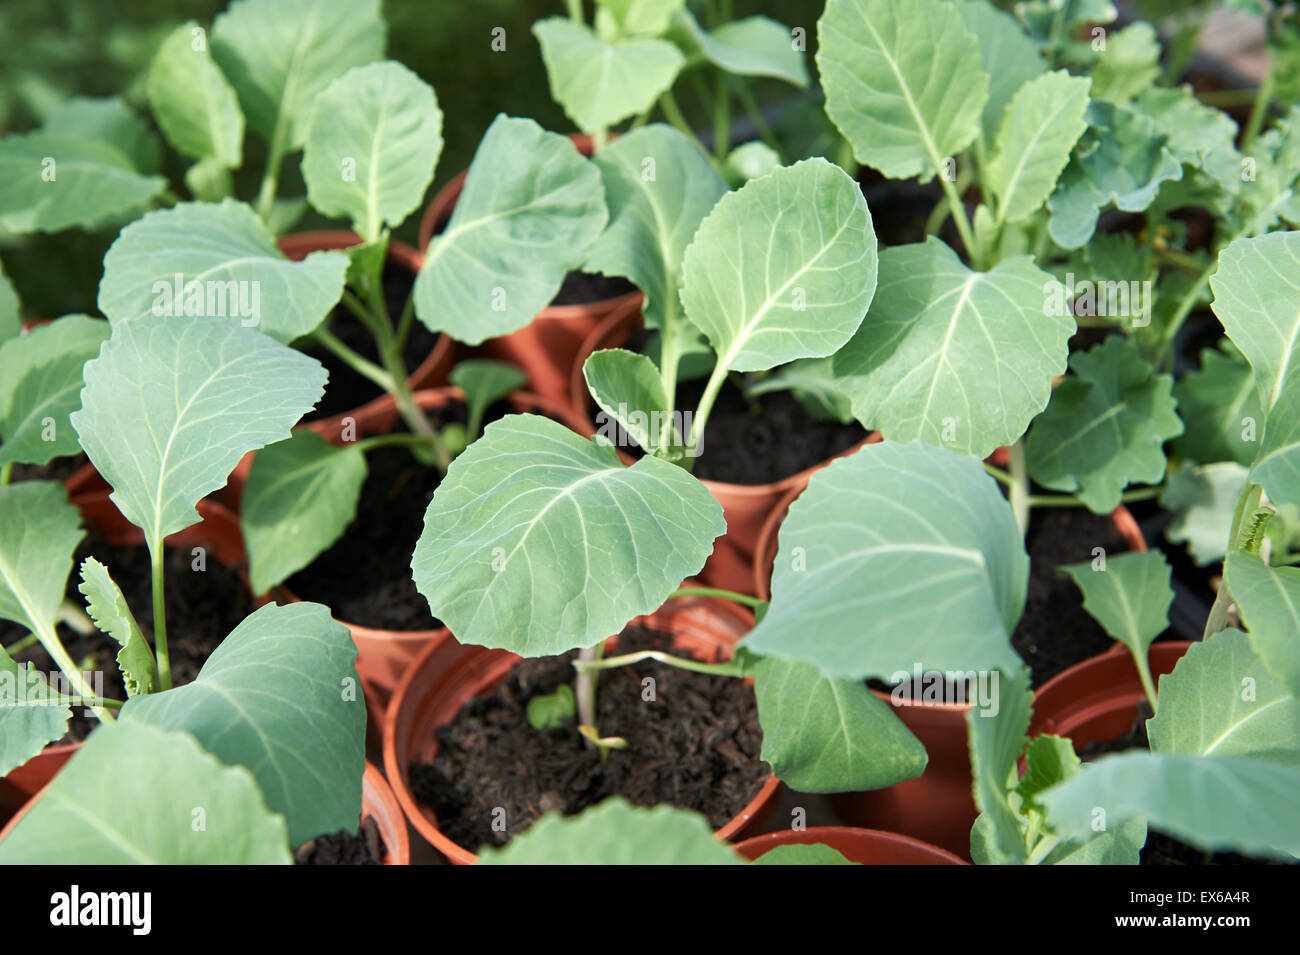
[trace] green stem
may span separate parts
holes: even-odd
[[[582,7],[582,0],[565,0],[569,18],[574,22],[580,24],[584,23]]]
[[[40,642],[40,638],[36,633],[32,632],[25,637],[21,638],[8,646],[2,648],[5,653],[12,656],[25,650]]]
[[[420,446],[429,444],[428,438],[417,434],[405,433],[397,433],[374,436],[356,443],[355,447],[364,454],[378,448],[392,446]]]
[[[1028,500],[1031,507],[1085,507],[1083,500],[1076,495],[1067,494],[1057,495],[1029,495]],[[1158,498],[1164,492],[1164,486],[1160,485],[1127,492],[1121,495],[1121,503],[1127,503]]]
[[[1241,139],[1240,152],[1248,155],[1260,131],[1270,108],[1276,84],[1276,57],[1270,57],[1268,69],[1256,93],[1251,112]]]
[[[14,462],[10,461],[0,466],[0,486],[7,486],[11,481]]]
[[[687,444],[688,455],[695,451],[702,436],[710,413],[728,373],[725,363],[719,358],[711,374],[696,410]]]
[[[393,381],[388,373],[356,352],[322,326],[311,334],[318,342],[359,374],[376,384],[386,392],[393,390]]]
[[[1157,692],[1151,675],[1146,652],[1140,653],[1133,651],[1132,655],[1137,668],[1144,691],[1154,714],[1157,707]]]
[[[285,150],[285,141],[287,137],[287,119],[283,112],[277,118],[276,126],[268,150],[266,164],[258,195],[257,206],[258,215],[265,223],[270,220],[278,187],[278,179]]]
[[[1014,478],[1006,471],[991,464],[986,461],[983,465],[987,473],[993,476],[1005,486],[1010,487],[1014,482]]]
[[[759,109],[756,101],[745,83],[743,81],[735,83],[734,92],[743,109],[753,124],[756,131],[765,144],[776,153],[782,166],[786,163],[785,152],[776,136]]]
[[[1228,554],[1238,550],[1241,527],[1245,516],[1256,508],[1262,496],[1262,488],[1258,485],[1248,481],[1243,487],[1239,495],[1232,522],[1228,544]],[[1202,639],[1206,639],[1224,629],[1232,600],[1225,579],[1221,579],[1216,597],[1206,621]]]
[[[597,663],[603,658],[605,646],[604,640],[596,645],[580,650],[578,660],[575,666],[577,673],[575,680],[575,699],[579,724],[597,729],[597,699],[596,695],[599,673],[598,669],[593,668],[585,669],[579,667],[578,663]]]
[[[667,90],[660,96],[659,104],[669,122],[681,132],[689,138],[716,169],[721,169],[720,164],[714,155],[703,146],[682,113],[671,90]]]
[[[1017,526],[1022,537],[1027,534],[1030,508],[1033,504],[1033,499],[1029,493],[1029,481],[1023,439],[1013,443],[1009,448],[1009,459],[1011,482],[1009,486],[1009,500]]]
[[[764,602],[760,599],[725,589],[702,587],[682,587],[670,594],[668,599],[696,596],[721,598],[753,608],[761,606]]]
[[[83,677],[80,670],[73,661],[54,630],[50,628],[49,632],[37,631],[38,638],[55,664],[66,676],[76,689],[82,700],[99,700],[92,688]],[[97,703],[91,707],[96,716],[103,722],[113,722],[113,716]]]
[[[573,665],[580,673],[615,668],[630,665],[647,660],[651,660],[689,671],[722,676],[740,677],[744,675],[742,665],[734,659],[717,663],[706,663],[653,650],[645,650],[593,661],[575,660]]]
[[[722,71],[718,71],[715,86],[715,96],[713,104],[714,144],[714,153],[720,163],[725,160],[730,148],[730,100],[727,88],[725,75]]]
[[[1217,255],[1201,272],[1180,301],[1178,306],[1163,329],[1160,345],[1156,358],[1157,365],[1163,367],[1171,356],[1174,341],[1179,330],[1194,308],[1204,286],[1218,269]]]
[[[154,645],[159,677],[159,687],[162,692],[172,688],[166,628],[164,578],[164,550],[162,541],[150,541],[151,573]]]
[[[983,264],[976,261],[976,247],[972,228],[963,202],[955,184],[939,171],[938,178],[947,197],[954,221],[966,250],[967,256],[974,268],[980,269]],[[936,158],[936,166],[940,167],[940,162]]]

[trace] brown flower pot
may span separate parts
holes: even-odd
[[[416,657],[432,643],[451,638],[446,628],[415,631],[399,631],[374,628],[347,621],[340,621],[350,629],[358,650],[357,670],[360,676],[368,714],[368,730],[377,746],[385,713],[396,685]],[[539,413],[560,421],[585,437],[592,432],[582,430],[586,424],[566,406],[526,392],[514,392],[507,399],[517,413]],[[387,396],[360,411],[355,422],[356,439],[388,433],[400,422],[400,414],[393,396]],[[416,402],[424,412],[440,408],[450,402],[463,400],[463,393],[452,385],[414,393]],[[343,428],[341,422],[334,422],[330,429],[313,429],[333,445],[343,444]],[[279,591],[288,602],[300,599],[282,584]],[[251,453],[242,464],[245,479],[252,460]]]
[[[444,836],[431,809],[419,802],[410,784],[409,767],[412,760],[432,761],[437,753],[436,728],[450,722],[467,701],[491,691],[520,659],[515,653],[463,645],[452,639],[429,645],[409,669],[396,690],[385,719],[383,748],[385,771],[410,822],[420,834],[454,864],[474,864],[478,855]],[[752,628],[752,615],[731,603],[710,598],[690,596],[672,599],[660,610],[637,621],[673,634],[678,649],[701,659],[716,661],[730,658],[732,646]],[[735,817],[715,833],[728,841],[759,827],[775,807],[781,783],[770,775],[753,800]]]
[[[777,482],[755,485],[745,485],[709,480],[702,481],[722,506],[727,526],[726,534],[716,541],[711,556],[697,578],[706,585],[754,595],[753,570],[757,542],[764,524],[780,501],[787,496],[797,496],[815,472],[830,463],[832,458]],[[635,328],[643,322],[640,310],[611,314],[595,328],[584,342],[572,367],[569,385],[569,400],[573,409],[588,419],[588,427],[595,430],[589,419],[594,407],[583,372],[583,365],[591,354],[601,349],[621,347]],[[879,432],[871,432],[859,443],[836,457],[848,456],[864,446],[881,440]],[[620,452],[625,463],[630,465],[633,459]]]
[[[969,704],[904,703],[893,710],[925,747],[930,761],[921,776],[881,790],[836,794],[831,800],[844,819],[854,825],[876,827],[913,836],[951,851],[968,860],[970,830],[978,813],[973,800],[966,716]],[[752,585],[760,599],[769,599],[773,563],[777,552],[779,528],[790,505],[803,489],[795,489],[784,496],[764,524],[756,550]],[[1128,509],[1121,505],[1111,515],[1116,529],[1132,550],[1142,552],[1148,548],[1137,524]],[[873,690],[877,697],[890,703],[890,695]]]
[[[64,766],[81,744],[76,742],[48,745],[38,754],[0,778],[0,821],[22,810],[30,800],[44,788]]]
[[[378,767],[367,760],[363,777],[362,806],[362,817],[374,818],[386,849],[381,864],[388,865],[410,865],[410,847],[406,821],[399,804],[390,786]]]
[[[528,374],[529,391],[555,401],[566,401],[568,396],[568,377],[574,358],[586,337],[594,327],[611,314],[638,311],[644,299],[642,292],[635,291],[602,301],[574,305],[548,306],[542,309],[530,324],[509,334],[483,342],[481,350],[485,356],[515,364]],[[451,216],[465,183],[467,171],[459,174],[437,193],[422,218],[419,235],[420,253],[426,252],[436,229]],[[593,148],[590,136],[574,133],[571,137],[576,148],[585,156],[592,156]]]
[[[1058,674],[1036,691],[1029,735],[1051,734],[1069,737],[1077,749],[1091,743],[1113,740],[1130,730],[1137,716],[1139,703],[1146,698],[1133,657],[1127,647],[1117,644],[1116,648],[1077,664]],[[1192,643],[1182,641],[1161,641],[1149,648],[1148,661],[1153,682],[1170,672]]]
[[[298,261],[315,251],[346,249],[363,241],[359,235],[345,230],[324,230],[299,233],[282,237],[278,241],[279,248],[288,258]],[[455,344],[449,336],[440,333],[433,349],[409,375],[408,382],[413,391],[445,384],[453,362]],[[423,253],[395,239],[389,239],[388,259],[402,266],[413,273],[418,273],[424,261]],[[382,396],[357,409],[335,416],[310,422],[307,426],[321,433],[337,429],[344,417],[356,418],[384,400]]]
[[[825,844],[838,851],[851,862],[867,865],[967,865],[964,860],[946,850],[907,836],[885,831],[839,826],[823,826],[798,831],[788,830],[769,833],[747,839],[736,844],[736,851],[750,861],[780,846],[808,844]]]

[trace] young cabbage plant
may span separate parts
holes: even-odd
[[[0,615],[32,630],[64,673],[71,695],[0,651],[0,771],[20,764],[66,732],[72,705],[92,706],[104,726],[96,730],[51,788],[0,847],[3,861],[47,860],[54,844],[76,861],[288,861],[288,848],[321,833],[357,826],[364,755],[364,710],[356,700],[355,645],[322,605],[264,606],[234,628],[188,686],[172,687],[164,597],[163,538],[197,522],[196,502],[221,486],[242,454],[288,436],[290,427],[321,395],[326,375],[319,363],[250,329],[217,317],[147,316],[117,323],[97,356],[85,365],[80,407],[70,418],[83,450],[113,488],[112,499],[124,516],[141,529],[150,556],[153,594],[152,647],[144,637],[108,567],[91,557],[82,562],[80,589],[95,625],[121,646],[117,659],[129,699],[102,700],[62,646],[54,622],[83,532],[80,515],[59,484],[35,480],[0,487]],[[228,839],[194,838],[192,807],[223,816],[217,828]],[[309,730],[317,743],[305,752],[300,739]]]
[[[704,25],[683,0],[597,0],[592,24],[586,24],[580,0],[567,0],[568,17],[552,17],[533,24],[548,75],[552,95],[579,129],[592,136],[598,153],[614,127],[631,118],[631,130],[641,127],[658,106],[665,118],[693,142],[717,170],[737,184],[784,163],[784,150],[759,109],[748,83],[763,78],[780,80],[803,90],[810,83],[804,59],[804,29],[792,29],[763,15],[731,20],[731,3],[710,4]],[[700,143],[673,93],[680,78],[690,83],[704,113],[712,119],[712,150]],[[731,148],[733,100],[742,107],[762,141]]]

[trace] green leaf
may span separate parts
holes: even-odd
[[[989,77],[981,67],[979,43],[966,29],[954,5],[937,0],[829,0],[819,22],[817,63],[826,97],[827,113],[853,147],[857,159],[891,178],[919,177],[924,182],[942,170],[945,160],[963,151],[977,136],[988,95]]]
[[[1093,96],[1119,104],[1125,104],[1146,90],[1152,88],[1160,74],[1160,47],[1155,27],[1149,23],[1138,21],[1108,35],[1105,48],[1100,54],[1092,70]]]
[[[1201,354],[1201,368],[1189,373],[1174,384],[1173,393],[1178,403],[1178,413],[1186,425],[1185,433],[1174,442],[1173,449],[1181,457],[1200,463],[1234,461],[1243,466],[1251,466],[1258,452],[1257,434],[1262,428],[1265,416],[1255,386],[1254,374],[1248,361],[1235,348],[1230,351],[1206,348]]]
[[[1045,72],[1046,66],[1038,46],[1026,35],[1010,14],[997,9],[985,0],[961,0],[956,5],[965,27],[978,41],[982,68],[989,79],[988,98],[982,110],[980,135],[985,148],[990,149],[1002,123],[1006,108],[1018,90],[1026,83]]]
[[[128,695],[132,697],[153,693],[155,678],[155,660],[150,646],[144,637],[120,589],[104,565],[91,556],[82,561],[79,590],[86,599],[88,612],[98,629],[118,642],[121,648],[116,658]]]
[[[97,358],[86,364],[82,408],[71,417],[87,456],[114,489],[112,499],[124,516],[143,530],[151,552],[156,554],[163,538],[198,521],[197,500],[222,486],[244,453],[288,437],[290,428],[321,396],[326,375],[320,363],[253,331],[223,319],[147,317],[119,323]]]
[[[1247,470],[1234,462],[1221,462],[1216,464],[1194,467],[1182,467],[1172,473],[1159,500],[1162,507],[1174,515],[1166,530],[1166,538],[1175,543],[1184,543],[1198,566],[1206,566],[1220,561],[1226,553],[1235,504],[1248,476]]]
[[[575,715],[575,698],[572,690],[568,684],[561,684],[554,693],[537,695],[528,700],[526,713],[529,724],[535,729],[542,730],[558,728]]]
[[[663,34],[668,28],[675,14],[685,6],[685,0],[596,0],[597,8],[608,12],[613,18],[621,33],[625,35],[634,35],[657,36]]]
[[[485,865],[729,865],[744,863],[731,847],[715,838],[703,816],[665,804],[648,809],[632,806],[620,797],[612,797],[576,816],[568,817],[548,812],[525,832],[515,836],[503,849],[482,848],[479,862]]]
[[[38,634],[52,635],[58,609],[63,599],[75,549],[83,538],[80,511],[69,503],[67,493],[62,484],[40,481],[25,481],[0,487],[0,619],[10,620]]]
[[[702,220],[727,191],[726,184],[696,145],[674,128],[656,123],[622,136],[597,153],[593,160],[602,177],[610,222],[592,249],[585,266],[590,271],[627,277],[646,295],[643,311],[647,328],[676,327],[681,308],[679,294],[683,257]]]
[[[415,313],[431,331],[448,333],[458,342],[474,345],[524,326],[553,299],[568,272],[581,266],[607,219],[598,171],[576,151],[568,138],[545,131],[532,120],[497,116],[480,143],[447,229],[433,239],[415,285]]]
[[[707,33],[689,10],[683,10],[675,17],[670,37],[692,61],[703,60],[727,73],[737,75],[775,78],[801,88],[807,87],[809,80],[803,52],[795,48],[791,29],[765,16],[752,16],[724,23]]]
[[[1109,555],[1102,570],[1096,570],[1090,562],[1060,566],[1059,572],[1071,577],[1084,595],[1083,608],[1115,639],[1126,645],[1136,657],[1145,658],[1152,641],[1168,628],[1170,607],[1174,596],[1170,583],[1171,569],[1160,550]]]
[[[1017,864],[1025,862],[1027,849],[1018,814],[1007,797],[1016,777],[1016,765],[1026,746],[1032,701],[1029,670],[1021,666],[1010,675],[1003,674],[1000,681],[998,706],[991,714],[973,706],[967,711],[968,736],[974,783],[973,792],[983,823],[977,822],[977,828],[986,827],[979,844],[976,859],[979,864]]]
[[[541,656],[593,645],[620,630],[630,618],[658,609],[680,582],[700,569],[725,526],[720,506],[704,486],[678,466],[649,456],[625,468],[613,449],[585,441],[563,426],[540,416],[510,415],[487,426],[483,436],[454,461],[433,497],[412,562],[415,582],[436,617],[444,621],[460,642],[508,649],[526,656]]]
[[[52,694],[45,680],[32,664],[18,665],[0,646],[0,775],[6,774],[38,754],[49,743],[59,740],[66,732],[71,713],[70,706],[48,702]]]
[[[815,665],[827,676],[849,679],[872,677],[896,681],[912,673],[915,663],[936,670],[1011,669],[1020,665],[1007,640],[1024,607],[1028,561],[1007,501],[978,460],[918,442],[886,442],[867,446],[817,472],[782,524],[768,613],[741,645],[756,653]]]
[[[286,816],[291,844],[297,845],[317,835],[345,829],[354,831],[361,812],[361,779],[364,768],[365,709],[357,692],[356,649],[347,627],[331,619],[329,609],[319,604],[304,602],[281,606],[267,604],[242,621],[207,659],[194,682],[163,693],[130,699],[121,711],[121,722],[185,731],[225,764],[243,767],[254,775],[270,809]]]
[[[647,356],[620,349],[605,349],[590,354],[583,366],[583,373],[590,393],[605,417],[599,423],[598,433],[605,433],[609,421],[616,422],[643,450],[652,451],[660,447],[661,429],[656,426],[667,412],[668,400],[659,371]],[[685,436],[672,424],[671,446],[680,448]]]
[[[166,180],[160,176],[139,174],[126,154],[106,143],[37,132],[0,139],[0,230],[21,234],[35,232],[57,232],[71,227],[98,228],[139,209],[166,189]]]
[[[222,168],[233,169],[241,166],[244,129],[244,116],[233,89],[213,60],[206,43],[204,31],[192,20],[176,28],[163,42],[154,58],[148,75],[147,92],[150,106],[161,130],[175,149],[194,159],[212,159]]]
[[[704,220],[684,256],[681,300],[691,322],[703,332],[717,353],[719,367],[740,371],[764,370],[800,357],[823,357],[834,353],[855,333],[871,301],[876,285],[876,240],[868,207],[858,185],[841,168],[817,157],[784,167],[723,197]]]
[[[159,864],[291,864],[284,818],[269,810],[251,774],[243,768],[224,767],[188,735],[125,721],[97,729],[46,789],[18,826],[0,843],[0,864],[82,865]]]
[[[1227,192],[1235,194],[1241,189],[1242,158],[1235,145],[1239,128],[1231,116],[1219,109],[1202,104],[1189,85],[1171,89],[1149,87],[1141,91],[1135,103],[1137,110],[1151,118],[1156,132],[1167,137],[1166,147],[1181,162],[1201,170],[1215,183]]]
[[[1225,583],[1236,602],[1243,621],[1250,633],[1251,644],[1270,672],[1282,681],[1293,696],[1300,696],[1300,568],[1283,566],[1271,567],[1254,555],[1238,551],[1229,554],[1225,562]]]
[[[161,143],[147,122],[134,112],[120,97],[101,98],[73,97],[66,100],[46,118],[40,132],[56,137],[72,140],[101,142],[115,148],[129,159],[133,168],[142,173],[154,174],[160,172],[161,158]]]
[[[729,153],[723,167],[722,173],[728,184],[737,188],[752,179],[759,178],[772,172],[781,165],[781,159],[778,153],[762,141],[752,141],[737,147]]]
[[[533,23],[532,31],[539,43],[549,79],[551,94],[579,129],[590,133],[612,126],[627,118],[647,111],[672,84],[686,60],[673,44],[656,37],[606,42],[586,26],[566,18],[554,17]]]
[[[328,216],[350,216],[355,230],[368,241],[375,241],[384,225],[397,227],[420,205],[431,180],[443,146],[443,116],[432,87],[400,63],[387,61],[354,68],[334,81],[318,97],[307,131],[301,168],[312,206]]]
[[[378,0],[236,0],[214,19],[211,35],[213,56],[237,93],[249,126],[270,143],[281,137],[283,148],[296,148],[304,143],[306,126],[320,93],[332,82],[352,68],[383,58],[386,31]]]
[[[1037,420],[1027,439],[1026,450],[1030,476],[1045,488],[1074,493],[1096,514],[1110,513],[1120,502],[1125,487],[1131,483],[1157,484],[1163,479],[1166,465],[1163,442],[1183,433],[1183,425],[1175,412],[1171,375],[1153,374],[1153,367],[1143,359],[1131,339],[1114,334],[1086,352],[1074,352],[1069,363],[1074,374],[1057,385],[1047,409]]]
[[[1248,170],[1243,162],[1237,177],[1251,186],[1241,190],[1246,217],[1245,228],[1248,234],[1259,234],[1271,230],[1281,219],[1294,226],[1300,224],[1300,180],[1296,177],[1300,166],[1300,105],[1292,105],[1289,113],[1256,141]],[[1254,179],[1246,179],[1248,171]]]
[[[987,185],[997,199],[997,217],[999,221],[1018,222],[1037,212],[1051,194],[1075,144],[1088,126],[1084,119],[1089,100],[1089,81],[1061,70],[1042,75],[1023,85],[1010,102],[998,132],[995,149],[985,173]]]
[[[847,424],[853,420],[851,400],[842,390],[840,379],[834,374],[834,357],[817,359],[801,359],[779,368],[767,377],[745,389],[745,396],[751,399],[769,393],[790,390],[808,413],[818,420],[833,420]]]
[[[73,314],[32,329],[28,333],[0,343],[0,420],[0,465],[15,462],[44,465],[56,457],[74,454],[80,449],[68,417],[81,406],[82,370],[84,364],[98,353],[109,332],[108,322]]]
[[[1251,480],[1263,486],[1271,498],[1281,501],[1300,501],[1300,286],[1292,278],[1300,264],[1300,232],[1282,232],[1251,238],[1237,239],[1220,254],[1218,273],[1209,280],[1215,297],[1212,306],[1229,337],[1251,364],[1260,404],[1267,417],[1262,443],[1251,471]]]
[[[348,259],[344,253],[332,251],[310,253],[302,262],[292,262],[279,251],[274,238],[250,207],[231,198],[220,203],[183,203],[169,209],[152,212],[123,230],[106,255],[97,304],[113,324],[145,315],[225,317],[286,343],[315,330],[342,296]]]
[[[921,439],[982,458],[1020,438],[1031,421],[1049,402],[1052,379],[1065,369],[1068,340],[1076,325],[1071,317],[1043,307],[1052,277],[1036,268],[1028,255],[1003,261],[987,274],[969,270],[946,244],[932,237],[924,243],[887,248],[880,256],[881,278],[871,311],[852,340],[835,356],[834,367],[842,389],[852,399],[855,416],[867,427],[879,429],[888,440]]]
[[[1025,752],[1026,770],[1015,786],[1016,793],[1026,800],[1032,801],[1037,794],[1056,784],[1072,777],[1081,771],[1082,764],[1069,739],[1049,734],[1042,734],[1030,740]]]
[[[1300,769],[1260,759],[1225,756],[1186,756],[1161,753],[1131,752],[1101,758],[1075,777],[1041,794],[1052,824],[1064,834],[1090,834],[1102,811],[1108,828],[1112,829],[1131,818],[1145,818],[1149,825],[1208,851],[1230,849],[1253,855],[1300,854]]]
[[[22,323],[19,299],[16,291],[4,271],[3,263],[0,263],[0,344],[9,339],[18,335],[22,329]]]
[[[882,700],[875,698],[862,681],[827,679],[813,666],[766,657],[758,659],[752,672],[763,735],[761,758],[770,765],[778,778],[799,792],[822,793],[881,789],[921,775],[929,759],[923,745]]]
[[[1158,711],[1146,724],[1152,750],[1179,755],[1236,756],[1259,758],[1300,768],[1300,702],[1288,686],[1265,668],[1265,662],[1253,647],[1259,644],[1254,633],[1249,637],[1237,630],[1224,630],[1203,641],[1192,644],[1170,674],[1160,679]],[[1294,643],[1296,631],[1292,629],[1290,635]],[[1233,555],[1233,560],[1248,555]]]
[[[752,864],[759,865],[855,865],[841,853],[828,845],[820,843],[813,844],[797,844],[778,846],[755,859]]]
[[[467,430],[471,438],[478,435],[484,415],[491,405],[529,384],[527,376],[521,369],[505,362],[482,359],[473,359],[457,363],[450,373],[450,382],[464,393],[468,410]]]
[[[1048,203],[1051,214],[1049,230],[1052,239],[1065,249],[1079,248],[1093,235],[1102,208],[1112,203],[1125,212],[1144,211],[1155,199],[1163,182],[1181,180],[1183,167],[1167,147],[1168,137],[1160,134],[1151,118],[1124,107],[1094,98],[1089,108],[1089,128],[1084,134]]]
[[[241,524],[249,559],[250,586],[255,594],[263,594],[306,566],[338,540],[355,517],[361,490],[368,472],[364,454],[355,444],[336,448],[308,429],[297,429],[289,440],[270,444],[254,456],[241,500]]]

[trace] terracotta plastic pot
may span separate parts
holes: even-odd
[[[345,230],[325,230],[299,233],[282,237],[278,241],[279,248],[288,258],[297,261],[316,251],[344,249],[354,246],[363,241],[359,235]],[[432,350],[409,375],[408,382],[413,390],[428,388],[445,384],[453,363],[455,344],[449,336],[440,333]],[[395,239],[390,239],[388,251],[389,260],[402,266],[416,274],[423,264],[423,253]],[[308,426],[320,433],[336,429],[341,419],[347,417],[357,418],[366,411],[385,399],[381,396],[361,407],[332,417],[309,422]]]
[[[481,347],[482,354],[520,366],[529,377],[529,391],[555,401],[566,401],[568,396],[568,376],[578,349],[592,329],[609,315],[637,312],[645,298],[639,290],[598,302],[544,307],[530,324],[510,334],[485,341]],[[459,174],[437,193],[422,218],[419,235],[419,246],[422,253],[426,251],[436,229],[449,218],[463,189],[467,175],[466,171]],[[575,147],[586,157],[593,153],[591,138],[584,134],[572,134]]]
[[[885,831],[839,826],[812,827],[801,831],[787,830],[769,833],[747,839],[736,844],[736,851],[750,861],[780,846],[811,844],[825,844],[838,851],[850,861],[865,865],[967,865],[964,860],[941,848],[907,836]]]
[[[431,643],[451,638],[446,628],[415,631],[398,631],[375,628],[348,621],[340,621],[348,627],[358,648],[357,668],[361,681],[369,718],[368,728],[376,745],[393,689],[417,656]],[[507,399],[517,413],[539,413],[560,421],[585,437],[592,431],[582,431],[586,424],[566,406],[526,392],[514,392]],[[391,395],[366,408],[356,419],[356,439],[388,433],[398,424],[401,416]],[[422,410],[429,411],[463,399],[463,394],[457,387],[445,386],[414,393],[415,400]],[[331,429],[316,429],[326,440],[336,445],[342,444],[343,430],[341,423],[335,422]],[[280,593],[291,603],[299,598],[281,584]],[[246,462],[251,466],[251,454]]]
[[[0,821],[18,812],[44,788],[64,766],[81,744],[69,743],[48,745],[38,754],[0,778]]]
[[[727,526],[726,534],[716,541],[711,556],[698,577],[706,585],[754,595],[753,568],[757,542],[764,524],[780,501],[786,496],[799,494],[816,471],[830,463],[832,458],[777,482],[754,485],[745,485],[709,480],[702,481],[722,506]],[[594,351],[623,346],[633,330],[641,325],[642,318],[639,310],[629,313],[611,314],[595,328],[583,344],[572,367],[569,385],[569,400],[574,410],[588,418],[588,426],[595,430],[589,419],[594,406],[583,374],[583,364]],[[879,432],[871,432],[860,442],[835,457],[852,454],[864,446],[881,440]],[[622,454],[625,463],[632,464],[632,458]]]
[[[452,638],[429,645],[410,668],[396,690],[384,722],[384,769],[408,819],[420,834],[454,864],[474,864],[478,855],[442,834],[433,811],[417,799],[410,785],[409,766],[413,759],[429,763],[437,754],[436,728],[450,722],[466,702],[491,691],[520,659],[516,654],[461,644]],[[711,662],[728,659],[736,642],[752,628],[753,615],[731,603],[710,598],[690,596],[673,599],[655,613],[633,621],[673,634],[678,651]],[[770,775],[751,802],[715,834],[726,841],[759,829],[776,806],[781,783]]]
[[[362,818],[370,817],[375,820],[386,850],[382,861],[383,865],[410,865],[410,847],[406,821],[399,804],[390,786],[378,767],[367,761],[363,777],[362,808]]]
[[[1137,716],[1139,703],[1146,698],[1132,653],[1125,647],[1118,644],[1115,649],[1077,664],[1059,673],[1036,691],[1029,735],[1050,734],[1070,737],[1077,750],[1090,743],[1112,740],[1128,732]],[[1182,641],[1161,641],[1150,646],[1148,661],[1153,682],[1170,672],[1192,643]]]
[[[925,747],[929,758],[926,769],[920,777],[881,790],[839,794],[832,797],[833,804],[847,822],[907,834],[948,849],[964,859],[969,859],[969,834],[977,814],[971,791],[971,773],[966,716],[969,704],[909,703],[895,706],[894,711]],[[769,599],[772,567],[777,551],[779,528],[790,506],[802,489],[795,489],[784,496],[764,524],[756,550],[752,582],[757,597]],[[1143,552],[1147,546],[1134,518],[1122,504],[1111,515],[1115,527],[1131,550]],[[873,690],[877,697],[890,703],[890,695]]]

